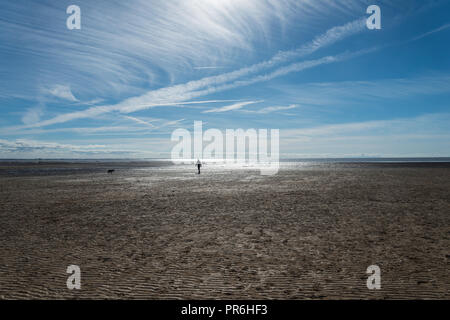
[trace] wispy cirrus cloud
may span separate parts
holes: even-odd
[[[29,139],[24,139],[8,140],[0,139],[0,159],[34,159],[41,158],[45,159],[82,158],[94,158],[103,159],[107,158],[122,159],[138,158],[157,157],[166,157],[170,154],[167,140],[160,138],[147,138],[143,139],[135,138],[129,139],[123,138],[114,138],[111,140],[106,140],[104,144],[94,144],[60,143]]]
[[[298,105],[294,104],[287,106],[274,106],[262,108],[258,110],[241,110],[241,112],[259,114],[266,114],[274,112],[290,110],[293,109],[298,108]]]
[[[412,97],[441,94],[444,93],[450,93],[450,76],[443,74],[436,74],[434,75],[424,76],[418,77],[356,81],[316,82],[299,85],[290,85],[277,87],[283,92],[302,104],[317,105],[356,104],[365,101],[382,101],[408,99]]]
[[[106,97],[112,94],[135,92],[145,84],[152,83],[158,86],[171,82],[185,81],[185,77],[191,74],[195,67],[210,66],[236,67],[240,65],[231,57],[249,57],[262,47],[269,47],[270,40],[281,30],[286,30],[295,25],[312,34],[310,24],[312,20],[326,22],[324,15],[328,12],[339,12],[344,19],[349,19],[364,8],[364,0],[347,1],[340,6],[331,5],[327,0],[308,1],[304,0],[248,0],[244,1],[228,0],[159,1],[133,0],[121,3],[95,3],[85,0],[76,2],[82,8],[82,21],[88,21],[80,32],[71,32],[70,37],[65,27],[67,3],[61,2],[42,2],[26,4],[20,1],[5,3],[2,9],[6,18],[0,20],[0,27],[3,31],[0,40],[6,47],[14,49],[17,54],[31,57],[33,62],[46,68],[27,69],[31,74],[29,83],[25,83],[18,75],[7,73],[11,83],[22,80],[23,85],[34,86],[31,79],[39,78],[41,83],[48,85],[62,81],[69,84],[82,96]],[[250,59],[244,59],[243,63],[248,63]],[[10,33],[17,37],[8,37]]]
[[[426,37],[433,34],[447,29],[450,28],[450,23],[447,23],[437,28],[419,35],[408,41],[416,41]]]
[[[37,123],[40,121],[41,117],[44,113],[44,106],[42,105],[38,105],[38,106],[30,108],[28,108],[22,117],[22,121],[25,125],[29,125]]]
[[[26,151],[44,149],[66,149],[74,151],[87,151],[98,150],[106,147],[103,145],[80,145],[64,144],[52,142],[45,142],[33,140],[25,139],[18,139],[14,141],[11,141],[0,139],[0,148],[3,152],[10,151]]]
[[[152,128],[156,128],[156,126],[148,121],[147,119],[147,121],[140,119],[136,117],[128,116],[124,116],[124,118],[134,121],[134,122],[148,126]],[[154,119],[153,121],[155,121]]]
[[[285,129],[280,131],[280,151],[284,157],[351,157],[364,155],[379,156],[448,156],[447,150],[450,145],[450,131],[448,125],[450,114],[446,113],[438,113],[406,118],[339,123],[294,129]],[[51,158],[83,156],[102,157],[131,157],[168,156],[171,146],[165,138],[118,138],[105,139],[103,144],[96,144],[88,143],[83,145],[72,143],[59,143],[24,139],[8,140],[0,139],[0,158],[36,158],[51,154]],[[176,125],[175,120],[171,123]]]
[[[280,148],[285,157],[358,157],[362,156],[389,157],[421,157],[425,156],[448,157],[448,150],[450,146],[450,131],[448,125],[450,118],[449,112],[423,115],[415,117],[329,124],[297,129],[288,129],[280,131]]]
[[[363,54],[372,52],[376,48],[350,53],[345,53],[334,56],[327,56],[322,58],[295,63],[280,68],[270,73],[253,77],[247,80],[241,80],[217,86],[205,79],[184,84],[151,91],[141,96],[127,99],[122,102],[115,105],[97,106],[81,111],[60,115],[48,120],[42,121],[30,126],[46,126],[78,119],[94,117],[104,113],[116,111],[124,113],[129,113],[154,107],[175,105],[190,104],[188,100],[214,93],[270,80],[294,72],[298,72],[325,64],[335,63],[355,57]],[[199,88],[201,90],[192,90]]]
[[[78,101],[73,94],[69,85],[56,85],[50,88],[44,89],[44,92],[49,94],[57,98],[62,99],[63,99],[74,102]]]
[[[165,122],[159,127],[175,126],[176,126],[186,120],[186,119],[183,118],[183,119],[174,120]]]
[[[317,126],[308,128],[290,129],[283,130],[282,133],[285,138],[306,137],[317,137],[332,138],[343,134],[347,135],[352,134],[356,135],[361,134],[371,134],[377,136],[389,134],[393,135],[398,134],[414,134],[418,135],[423,134],[450,134],[450,130],[447,124],[450,119],[450,113],[438,113],[434,114],[428,114],[415,117],[380,120],[375,120],[355,122],[350,122]]]
[[[201,103],[207,103],[211,101],[187,101],[191,99],[206,95],[256,83],[270,80],[287,74],[293,72],[297,72],[324,64],[328,64],[345,60],[363,54],[371,52],[378,48],[367,49],[351,53],[345,53],[334,56],[327,56],[322,58],[294,63],[277,69],[269,73],[256,76],[250,79],[231,81],[246,75],[263,70],[266,66],[271,65],[278,61],[292,57],[312,50],[316,50],[322,46],[333,43],[345,37],[353,34],[359,30],[361,23],[359,19],[342,26],[334,27],[308,44],[299,49],[279,54],[270,60],[248,67],[239,70],[224,74],[192,81],[182,84],[151,91],[143,95],[127,99],[115,105],[96,106],[80,111],[65,114],[57,116],[51,119],[42,121],[37,123],[29,124],[30,127],[38,127],[61,123],[77,119],[93,117],[108,112],[116,111],[124,113],[129,113],[154,107],[160,106],[183,105]]]
[[[193,69],[201,70],[214,69],[221,69],[225,67],[215,66],[199,66],[197,67],[193,67]]]
[[[241,102],[230,105],[225,106],[217,108],[206,110],[202,112],[205,113],[219,113],[231,111],[236,110],[238,110],[244,107],[245,106],[262,102],[264,101],[248,101],[246,102]]]
[[[127,99],[115,105],[97,106],[81,111],[61,115],[54,118],[40,122],[35,126],[43,126],[70,121],[76,119],[91,117],[107,112],[116,111],[127,113],[147,109],[152,107],[168,105],[180,103],[184,101],[187,103],[191,99],[217,92],[228,90],[236,87],[248,85],[272,79],[286,74],[292,72],[298,72],[305,69],[310,68],[326,63],[330,63],[339,61],[343,59],[343,54],[336,57],[329,57],[292,64],[288,66],[282,67],[268,74],[256,76],[246,80],[237,80],[237,79],[257,73],[276,66],[281,63],[288,61],[294,58],[300,58],[363,30],[361,19],[359,19],[340,26],[334,27],[297,49],[289,51],[280,52],[270,59],[266,61],[242,68],[235,71],[191,81],[184,84],[176,85],[156,90],[151,91],[139,96]]]
[[[361,17],[361,18],[350,22],[340,26],[333,27],[322,34],[316,37],[311,41],[300,47],[294,50],[287,51],[283,51],[277,54],[270,60],[265,63],[273,63],[285,61],[294,58],[302,57],[310,54],[323,48],[331,45],[341,40],[366,30],[366,17]]]
[[[153,129],[162,129],[160,128],[175,126],[184,121],[185,121],[185,119],[181,119],[173,120],[168,121],[164,119],[156,119],[154,118],[150,119],[147,117],[144,119],[136,117],[128,116],[124,116],[125,119],[128,119],[140,124],[150,127]]]

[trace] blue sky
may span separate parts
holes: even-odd
[[[168,157],[172,146],[170,135],[177,127],[192,130],[194,120],[203,120],[204,129],[271,128],[280,129],[280,152],[282,157],[355,157],[362,156],[408,157],[450,156],[450,0],[425,1],[419,0],[380,1],[352,0],[333,1],[317,0],[201,0],[147,1],[39,1],[17,0],[0,2],[0,158],[128,158]],[[373,3],[381,7],[382,30],[368,30],[366,8]],[[73,3],[81,8],[81,30],[68,30],[66,8]]]

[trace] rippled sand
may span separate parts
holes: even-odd
[[[21,175],[2,167],[3,174],[0,178],[0,298],[56,298],[241,299],[274,299],[427,298],[450,299],[449,259],[450,255],[450,168],[413,165],[339,166],[283,169],[278,175],[265,177],[254,171],[205,169],[201,175],[196,175],[194,168],[175,169],[168,167],[139,169],[115,165],[116,173],[107,176],[105,165],[90,170],[72,170],[43,175],[31,170]],[[381,267],[382,290],[371,291],[366,288],[366,268],[374,263]],[[66,289],[66,267],[72,264],[81,266],[81,291]]]

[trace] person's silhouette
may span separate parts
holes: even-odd
[[[199,159],[198,158],[196,165],[198,169],[198,174],[200,174],[200,169],[202,165]]]

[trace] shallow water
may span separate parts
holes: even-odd
[[[113,168],[116,173],[120,171],[133,170],[141,170],[150,172],[163,170],[169,172],[196,172],[196,168],[194,162],[186,164],[176,164],[166,159],[159,160],[41,160],[0,160],[0,176],[39,176],[85,174],[101,173]],[[375,159],[363,158],[358,159],[313,159],[281,160],[279,164],[279,170],[309,170],[313,169],[322,170],[327,169],[334,170],[354,168],[380,168],[401,167],[446,168],[450,167],[450,158],[377,158]],[[267,168],[267,164],[262,166],[258,163],[225,163],[203,162],[201,170],[202,174],[237,171],[250,171],[261,172],[261,169]]]

